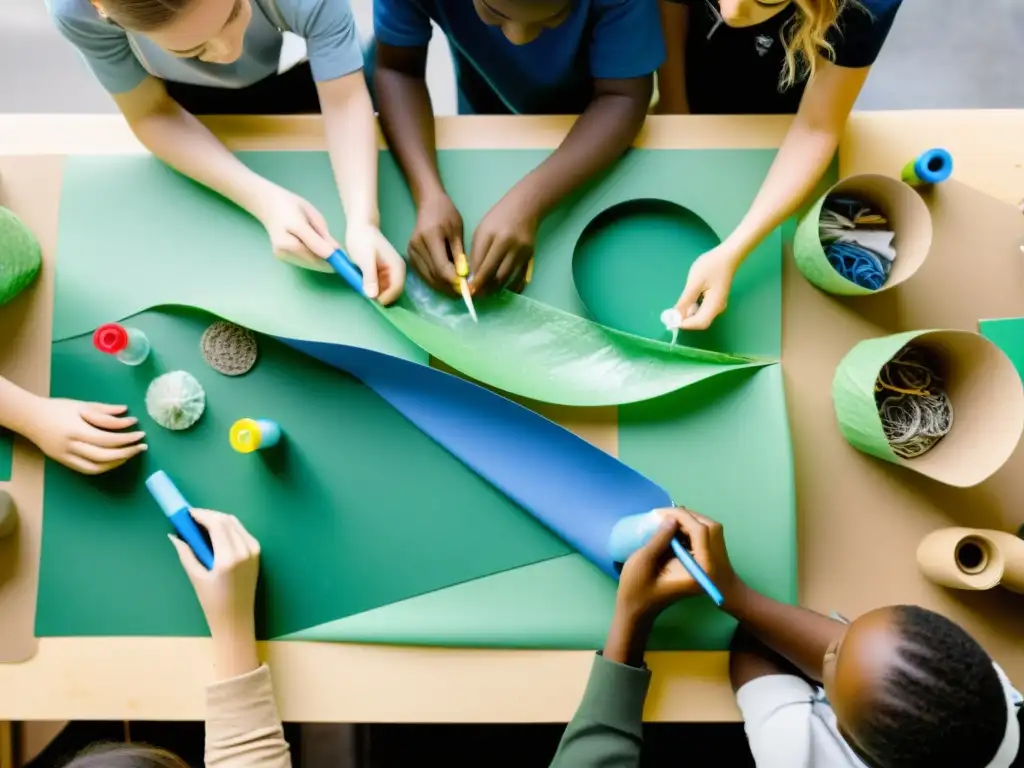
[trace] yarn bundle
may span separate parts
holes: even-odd
[[[877,290],[883,286],[889,276],[896,253],[892,245],[895,233],[889,229],[887,218],[871,206],[858,199],[832,195],[827,198],[821,212],[819,223],[819,234],[827,258],[832,267],[843,277],[861,287],[871,290]]]
[[[924,349],[907,345],[882,368],[875,385],[875,398],[885,435],[893,452],[901,458],[911,459],[922,455],[932,448],[951,430],[953,423],[953,410],[936,362]]]

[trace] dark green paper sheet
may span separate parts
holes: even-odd
[[[13,459],[14,435],[8,430],[0,428],[0,482],[5,482],[11,479],[13,467]]]
[[[234,512],[262,543],[264,570],[260,636],[271,638],[458,583],[567,554],[570,549],[536,521],[441,448],[361,383],[268,338],[261,338],[258,367],[244,377],[225,378],[201,362],[200,334],[214,318],[197,314],[147,312],[130,320],[150,337],[155,352],[145,364],[135,369],[96,354],[88,336],[58,342],[53,346],[52,395],[127,404],[147,432],[148,454],[109,475],[85,478],[49,461],[46,469],[43,543],[36,631],[39,636],[90,635],[203,635],[206,631],[202,614],[167,536],[170,526],[144,488],[143,479],[158,468],[168,472],[192,504]],[[144,411],[144,394],[149,381],[161,371],[188,369],[207,390],[207,410],[195,428],[174,434],[155,425]],[[235,419],[266,415],[287,426],[282,450],[252,455],[238,455],[228,445],[228,429]]]
[[[992,342],[1007,355],[1020,376],[1024,381],[1024,318],[1003,318],[979,320],[979,330],[982,335]]]
[[[753,587],[777,599],[794,603],[797,595],[794,496],[791,451],[780,366],[739,372],[684,389],[659,401],[620,409],[620,458],[669,489],[677,500],[724,522],[734,566]],[[579,555],[575,554],[512,570],[306,629],[288,636],[290,640],[385,643],[475,647],[589,649],[602,647],[614,607],[615,584]],[[682,603],[662,615],[649,647],[659,650],[722,650],[727,648],[736,623],[703,597]]]
[[[75,157],[67,159],[60,221],[61,263],[57,281],[54,339],[86,333],[101,323],[161,304],[195,305],[253,329],[274,335],[356,345],[424,363],[427,352],[480,382],[538,401],[580,406],[617,404],[648,399],[752,362],[736,353],[772,360],[779,355],[781,265],[778,232],[768,238],[739,272],[732,296],[736,310],[718,332],[692,337],[710,351],[666,345],[664,328],[652,342],[581,319],[583,309],[572,283],[573,253],[589,223],[602,212],[642,194],[694,209],[719,236],[738,223],[772,157],[771,151],[633,151],[606,177],[546,219],[538,241],[537,272],[526,298],[508,294],[480,303],[481,324],[471,324],[458,303],[441,299],[412,280],[403,303],[380,314],[332,275],[309,273],[272,260],[263,230],[250,216],[148,157]],[[467,234],[494,201],[547,155],[543,151],[495,151],[442,152],[441,166],[448,188],[466,221]],[[343,220],[327,156],[321,152],[244,153],[242,159],[262,174],[307,197],[322,210],[336,232],[343,231]],[[408,192],[388,153],[381,158],[382,217],[388,237],[402,249],[416,220]],[[686,237],[679,239],[680,259],[644,259],[649,237],[627,222],[629,249],[621,249],[654,284],[683,286],[689,261]],[[727,191],[681,184],[680,179],[706,177],[724,162],[731,168]],[[108,220],[113,200],[118,200],[118,239],[95,222]],[[96,273],[115,276],[103,292],[94,291]],[[658,317],[663,306],[644,307],[649,319]]]

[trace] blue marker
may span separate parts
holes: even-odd
[[[609,554],[615,562],[625,562],[629,556],[649,542],[661,524],[662,518],[655,511],[623,517],[614,526],[609,537]],[[673,538],[671,544],[674,553],[688,573],[719,607],[724,603],[724,598],[703,569],[696,561],[688,550],[677,540]]]
[[[181,539],[188,544],[197,558],[208,570],[212,570],[214,562],[214,555],[199,527],[189,512],[190,506],[168,475],[163,470],[153,473],[146,481],[145,485]]]
[[[332,253],[327,259],[327,261],[339,276],[343,278],[358,294],[364,295],[362,274],[356,266],[352,263],[344,252],[339,248]]]

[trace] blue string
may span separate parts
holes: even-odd
[[[826,246],[825,252],[829,262],[840,275],[861,287],[871,290],[877,290],[884,284],[888,276],[889,263],[870,250],[855,243],[841,242],[834,242]]]

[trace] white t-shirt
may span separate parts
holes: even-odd
[[[737,691],[737,702],[745,721],[745,728],[751,750],[758,768],[866,768],[865,764],[854,754],[838,731],[835,715],[820,689],[816,689],[803,679],[796,676],[779,674],[760,677],[746,684]]]

